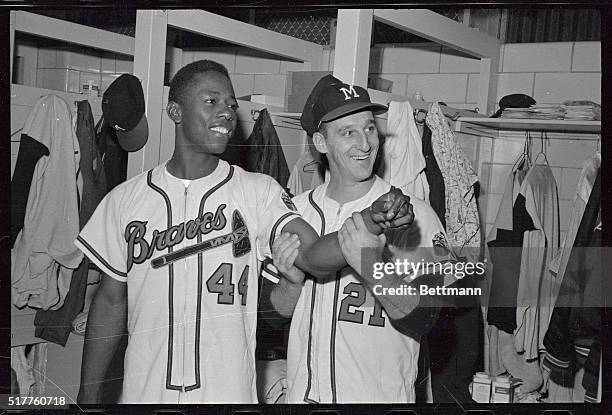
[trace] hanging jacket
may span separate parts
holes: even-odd
[[[520,192],[525,198],[525,208],[532,221],[534,229],[525,231],[523,238],[520,273],[518,282],[516,315],[517,327],[515,331],[515,348],[526,360],[537,359],[539,350],[543,350],[543,338],[549,322],[560,285],[548,270],[548,265],[558,250],[560,237],[559,228],[559,206],[556,181],[550,167],[546,164],[535,164],[530,168],[521,185]]]
[[[246,143],[248,151],[247,162],[247,170],[260,173],[266,174],[274,178],[281,186],[286,187],[289,177],[289,172],[281,144],[267,109],[263,108],[260,113],[254,125],[253,130]],[[256,355],[257,359],[274,360],[286,358],[288,327],[277,327],[269,326],[265,320],[258,313],[258,323]],[[262,285],[262,277],[259,277],[259,284]],[[266,355],[273,356],[266,359]]]
[[[534,229],[533,222],[527,212],[525,205],[525,196],[519,194],[520,186],[520,179],[525,172],[519,171],[512,171],[506,182],[505,189],[495,221],[487,239],[490,257],[492,264],[491,282],[488,305],[487,318],[487,323],[507,333],[512,334],[516,328],[516,313],[518,284],[522,253],[523,237],[525,232]]]
[[[583,380],[582,385],[585,390],[584,402],[595,403],[601,402],[601,393],[600,389],[601,379],[601,342],[596,339],[591,345],[588,355],[584,364],[585,372],[583,376]]]
[[[425,173],[426,162],[423,155],[421,137],[415,122],[411,105],[409,101],[399,102],[392,101],[389,105],[387,125],[387,132],[383,146],[382,162],[378,171],[379,176],[392,185],[429,203],[429,187]]]
[[[584,381],[588,400],[593,400],[597,395],[597,380],[599,376],[599,345],[601,341],[602,323],[602,307],[604,303],[604,283],[603,270],[608,268],[603,264],[610,262],[603,255],[601,236],[601,174],[599,170],[582,217],[561,286],[543,342],[546,352],[543,365],[552,371],[565,372],[571,370],[571,362],[579,360],[580,356],[586,357]]]
[[[551,262],[549,268],[556,277],[562,280],[564,275],[575,239],[577,231],[596,178],[599,169],[601,164],[601,154],[598,152],[591,158],[584,163],[578,182],[567,232],[563,242],[557,254]]]
[[[446,195],[445,200],[446,231],[448,236],[448,242],[458,255],[473,261],[479,260],[480,252],[480,224],[475,193],[475,186],[478,181],[478,177],[474,171],[473,167],[458,143],[439,105],[434,103],[427,114],[426,123],[432,132],[432,144],[435,157],[444,178]]]
[[[97,206],[107,192],[106,178],[102,161],[102,157],[95,143],[95,129],[93,115],[87,100],[77,102],[77,111],[76,132],[80,149],[80,171],[83,178],[83,188],[79,212],[80,229],[86,223]],[[36,327],[34,336],[65,346],[72,327],[72,321],[83,309],[90,261],[85,257],[73,274],[68,292],[63,306],[58,310],[37,311],[34,322]]]
[[[266,174],[274,178],[281,186],[286,187],[289,177],[289,172],[281,144],[267,109],[264,108],[260,113],[254,125],[253,130],[246,143],[248,150],[247,170]]]
[[[79,147],[76,135],[73,129],[70,108],[65,101],[55,95],[48,95],[41,98],[30,112],[22,132],[49,148],[49,156],[43,156],[36,164],[28,199],[23,228],[17,237],[11,253],[11,266],[12,296],[14,305],[20,308],[28,305],[34,308],[57,309],[62,306],[69,287],[73,271],[81,262],[83,253],[72,244],[79,231],[78,194],[77,178],[79,161]]]
[[[127,174],[127,167],[128,155],[126,151],[119,145],[115,129],[110,126],[102,116],[95,127],[95,146],[100,153],[101,160],[104,167],[104,171],[106,184],[106,191],[109,192],[116,186],[126,180]]]

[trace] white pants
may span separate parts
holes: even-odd
[[[287,359],[266,361],[266,360],[256,360],[257,382],[257,391],[259,403],[264,404],[285,403],[286,399],[287,383],[286,374],[287,376]]]

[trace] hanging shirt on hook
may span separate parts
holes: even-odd
[[[413,110],[409,101],[403,102],[390,102],[388,114],[387,133],[383,147],[383,161],[378,170],[377,174],[389,183],[429,203],[429,187],[425,173],[426,162],[422,152],[422,141],[413,116]]]
[[[523,240],[523,245],[517,295],[517,308],[516,312],[517,328],[515,332],[515,346],[518,353],[525,352],[524,359],[534,359],[538,357],[538,351],[543,350],[543,339],[548,326],[560,285],[548,270],[547,266],[558,251],[560,242],[559,215],[557,185],[551,169],[547,164],[534,164],[523,181],[520,192],[525,198],[525,208],[533,222],[534,230],[526,231]]]
[[[426,122],[432,132],[432,144],[435,157],[438,163],[444,179],[446,194],[446,228],[449,244],[456,249],[459,256],[467,256],[467,260],[478,261],[480,254],[480,224],[476,201],[475,186],[478,181],[478,177],[450,127],[439,105],[434,103],[427,115]]]

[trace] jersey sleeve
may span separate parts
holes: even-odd
[[[118,192],[111,192],[100,203],[87,223],[83,228],[75,241],[75,245],[94,263],[105,273],[111,277],[121,282],[127,282],[127,249],[122,230],[120,213],[123,211],[120,206]]]
[[[276,284],[280,281],[281,276],[280,273],[274,264],[272,258],[268,257],[262,262],[260,276],[265,279]]]
[[[289,196],[280,185],[272,178],[268,176],[262,175],[264,186],[258,189],[256,197],[258,202],[256,214],[258,219],[257,248],[258,259],[262,261],[267,257],[271,257],[271,249],[273,241],[287,223],[300,216],[294,204]]]

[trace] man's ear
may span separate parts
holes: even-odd
[[[182,120],[182,112],[181,108],[179,104],[173,101],[169,101],[166,110],[168,115],[172,121],[176,124],[180,124]]]
[[[313,139],[313,143],[316,149],[319,153],[325,154],[328,152],[327,145],[325,137],[322,133],[318,132],[315,132],[312,137]]]

